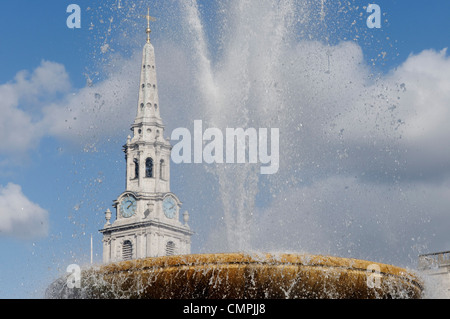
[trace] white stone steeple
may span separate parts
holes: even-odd
[[[133,134],[129,136],[123,148],[126,161],[126,189],[113,203],[116,210],[116,220],[110,224],[111,211],[107,210],[106,215],[107,222],[100,231],[103,235],[103,259],[105,263],[122,260],[190,253],[190,238],[193,234],[188,224],[189,216],[187,212],[182,213],[183,222],[180,221],[181,217],[180,210],[182,203],[170,189],[170,156],[172,147],[169,140],[164,138],[164,127],[160,112],[156,71],[155,50],[150,41],[150,22],[155,20],[147,13],[147,40],[143,48],[136,118],[131,126]]]
[[[135,125],[144,122],[154,122],[160,126],[162,126],[162,122],[159,110],[159,103],[155,61],[155,54],[153,45],[149,42],[147,42],[144,47],[143,52],[139,94],[138,107]]]

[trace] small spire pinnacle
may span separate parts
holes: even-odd
[[[150,26],[150,21],[152,21],[153,22],[157,20],[155,18],[150,16],[150,9],[148,6],[148,12],[146,16],[142,16],[145,17],[147,20],[147,27],[146,31],[147,35],[147,43],[150,43],[150,35],[151,31]]]

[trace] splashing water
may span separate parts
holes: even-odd
[[[324,136],[319,131],[323,125],[320,120],[334,122],[340,120],[338,107],[332,106],[333,101],[327,100],[321,96],[323,91],[347,79],[340,76],[339,64],[333,68],[331,59],[333,54],[338,58],[355,48],[330,48],[332,30],[328,32],[327,10],[342,11],[343,5],[330,4],[328,9],[326,0],[319,3],[308,1],[260,1],[257,6],[253,1],[226,1],[221,3],[219,12],[223,13],[217,21],[221,26],[219,36],[220,50],[213,57],[208,40],[198,3],[192,0],[184,3],[183,10],[187,42],[192,44],[197,81],[200,92],[205,120],[212,127],[224,128],[229,127],[277,127],[283,132],[281,144],[283,171],[276,176],[260,177],[256,165],[217,165],[210,170],[217,178],[219,182],[229,250],[246,250],[261,246],[261,239],[252,239],[252,234],[259,231],[253,227],[257,222],[255,202],[258,194],[267,194],[266,202],[302,180],[301,173],[302,163],[313,157],[298,146],[304,132],[302,121],[308,121],[307,129],[316,131],[318,136]],[[349,98],[337,91],[345,88],[340,84],[333,90],[334,98]],[[316,41],[308,42],[297,42],[303,38]],[[314,153],[314,146],[303,145]],[[307,110],[312,106],[321,109]],[[315,148],[320,152],[320,142]],[[355,88],[364,91],[362,87]],[[323,76],[332,73],[329,77]]]
[[[223,128],[228,127],[240,127],[246,129],[256,124],[269,126],[279,111],[283,109],[282,100],[276,86],[279,74],[276,68],[281,57],[280,52],[283,47],[283,39],[286,37],[291,23],[294,4],[290,1],[280,2],[275,12],[271,3],[265,1],[259,5],[258,19],[254,19],[254,3],[250,1],[240,1],[227,3],[226,7],[231,8],[226,17],[227,21],[223,27],[223,42],[227,43],[222,52],[220,61],[214,65],[211,61],[208,45],[197,2],[189,0],[185,5],[185,15],[186,23],[191,31],[198,71],[198,83],[200,87],[208,123],[213,127]],[[217,165],[211,170],[218,178],[224,213],[224,219],[227,230],[228,249],[233,250],[247,250],[251,248],[250,228],[255,210],[255,198],[258,191],[258,166],[247,164],[241,165]],[[257,25],[261,27],[256,34]]]
[[[228,251],[264,250],[287,251],[307,250],[334,254],[373,251],[373,244],[361,234],[374,233],[373,237],[385,238],[381,225],[391,220],[388,210],[367,209],[365,203],[384,201],[385,194],[375,186],[374,190],[359,180],[367,177],[383,180],[392,175],[394,188],[403,160],[396,148],[404,122],[400,116],[399,99],[405,93],[395,79],[380,79],[368,66],[367,59],[358,44],[366,44],[371,50],[376,50],[373,36],[365,25],[364,9],[354,2],[298,0],[275,0],[251,1],[225,0],[205,9],[199,1],[167,1],[157,5],[159,11],[157,35],[164,32],[166,37],[155,45],[158,63],[166,66],[165,74],[159,71],[161,96],[170,98],[164,109],[167,121],[184,127],[193,120],[202,119],[206,126],[218,128],[280,128],[280,171],[274,176],[260,176],[258,164],[220,164],[207,166],[207,171],[215,177],[218,185],[222,216],[226,230],[225,240]],[[129,55],[134,50],[140,51],[143,31],[136,17],[145,10],[148,2],[121,2],[120,17],[110,20],[107,10],[100,18],[103,28],[94,39],[97,43],[96,61],[100,64],[111,55],[109,71],[121,61],[115,57],[116,52],[125,51]],[[128,122],[120,115],[105,121],[111,127],[121,126],[125,130],[133,115]],[[171,48],[170,54],[180,58],[169,60],[157,51]],[[402,189],[398,193],[388,194],[390,198],[407,198]],[[204,9],[214,11],[213,18],[205,19]],[[380,47],[383,60],[393,54]],[[387,204],[393,211],[399,207],[393,201]],[[392,167],[385,167],[385,161],[398,163]],[[135,92],[134,82],[129,84],[130,91]],[[174,62],[182,71],[169,67]],[[137,77],[133,74],[128,77],[135,81]],[[170,111],[169,104],[177,111]],[[129,102],[125,114],[129,114]]]

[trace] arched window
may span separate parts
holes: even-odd
[[[153,178],[153,159],[151,158],[147,158],[146,163],[146,177],[149,178]]]
[[[164,170],[165,163],[163,159],[161,159],[160,162],[160,168],[159,166],[160,171],[159,174],[160,172],[159,176],[160,174],[160,179],[165,179]]]
[[[166,248],[166,256],[171,256],[175,255],[175,243],[171,241],[169,241],[168,243],[167,241]]]
[[[135,175],[135,179],[138,179],[139,177],[139,161],[138,159],[134,159],[133,163],[134,162]]]
[[[131,241],[127,240],[123,242],[122,249],[122,259],[125,260],[131,260],[132,258],[132,245]]]

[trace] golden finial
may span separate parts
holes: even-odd
[[[148,6],[148,12],[146,16],[142,16],[147,19],[147,27],[146,31],[147,35],[147,43],[150,43],[150,35],[151,31],[150,26],[150,21],[152,21],[153,22],[157,20],[155,18],[150,16],[150,9]]]

